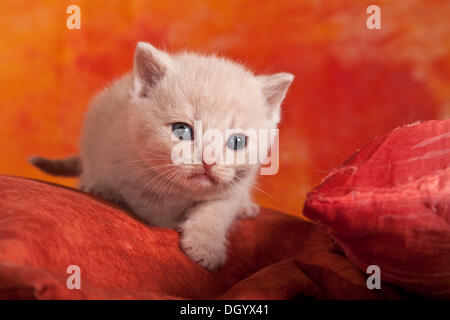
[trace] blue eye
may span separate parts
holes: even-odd
[[[172,124],[172,131],[175,136],[180,140],[193,140],[193,132],[192,128],[188,124],[180,122],[179,122]]]
[[[241,134],[234,134],[228,139],[227,144],[228,148],[232,149],[233,150],[240,150],[245,148],[247,144],[247,137]]]

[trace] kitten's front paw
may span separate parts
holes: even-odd
[[[238,215],[239,218],[247,218],[254,217],[258,215],[260,209],[258,205],[250,201],[248,203],[244,204],[244,205],[241,209],[240,213]]]
[[[186,254],[193,260],[208,270],[212,271],[223,265],[226,260],[226,247],[224,241],[217,239],[212,240],[205,236],[205,239],[200,240],[198,239],[202,236],[197,234],[192,235],[192,234],[187,233],[182,235],[180,242],[181,247]]]

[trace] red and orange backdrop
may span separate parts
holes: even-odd
[[[218,52],[243,62],[256,71],[272,72],[287,71],[295,74],[296,78],[286,100],[280,132],[280,170],[277,175],[263,177],[258,186],[270,195],[257,191],[255,195],[260,204],[300,216],[306,193],[331,169],[341,164],[344,159],[374,137],[402,125],[420,120],[448,117],[450,109],[450,2],[437,0],[397,1],[230,0],[94,0],[51,1],[47,0],[1,0],[0,9],[0,173],[37,178],[73,186],[76,180],[48,177],[27,164],[27,157],[37,154],[52,157],[63,157],[77,153],[80,130],[84,113],[92,96],[110,81],[131,68],[136,41],[146,41],[171,51],[187,49],[208,53]],[[81,30],[69,30],[66,26],[66,7],[76,3],[81,9]],[[367,6],[377,4],[381,9],[381,30],[370,30],[366,28]]]

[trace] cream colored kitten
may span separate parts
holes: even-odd
[[[119,79],[94,98],[85,119],[81,142],[81,157],[62,160],[52,160],[36,157],[30,161],[45,172],[58,175],[81,175],[80,189],[119,203],[124,203],[136,214],[152,225],[179,229],[182,233],[180,243],[182,249],[194,260],[210,271],[225,263],[227,231],[235,218],[256,215],[260,208],[250,200],[250,187],[254,182],[259,164],[224,164],[201,160],[199,164],[174,164],[171,155],[172,148],[183,139],[182,143],[194,145],[196,137],[193,131],[194,121],[201,121],[204,130],[212,128],[222,131],[233,129],[237,133],[250,128],[270,130],[277,127],[280,117],[280,105],[293,78],[292,74],[282,73],[269,76],[256,76],[241,66],[223,58],[186,53],[170,55],[155,48],[149,44],[141,42],[137,44],[133,71]],[[234,151],[247,152],[241,136],[233,136],[231,141],[235,143]],[[223,148],[230,147],[225,140]]]

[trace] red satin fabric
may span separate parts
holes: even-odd
[[[305,216],[326,226],[351,260],[363,270],[369,265],[378,265],[381,269],[382,279],[401,286],[407,290],[428,297],[450,298],[450,120],[438,120],[419,123],[399,128],[383,136],[379,137],[348,159],[341,168],[335,170],[325,178],[321,185],[309,193],[304,210]]]
[[[295,217],[264,209],[257,218],[238,220],[230,232],[230,242],[227,265],[215,272],[209,272],[190,260],[178,247],[179,234],[172,230],[148,226],[134,217],[111,205],[86,194],[62,187],[20,178],[0,176],[0,298],[51,299],[162,299],[170,298],[207,299],[284,299],[308,297],[318,298],[359,299],[400,298],[398,293],[387,286],[382,291],[368,290],[366,286],[366,275],[353,266],[349,260],[336,252],[328,237],[318,226]],[[69,290],[66,286],[67,275],[66,270],[69,265],[78,265],[81,270],[81,290]]]

